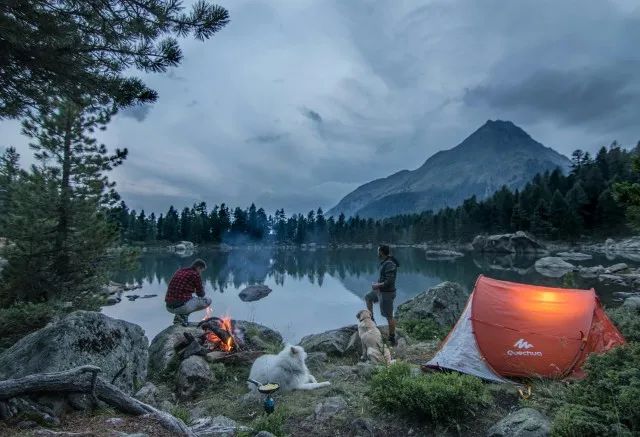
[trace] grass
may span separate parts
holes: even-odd
[[[189,425],[191,422],[191,415],[189,411],[185,406],[181,405],[175,405],[171,410],[171,414],[176,417],[183,421],[185,424]]]
[[[467,375],[453,373],[413,374],[410,365],[403,363],[397,363],[381,369],[372,379],[368,395],[371,400],[380,410],[392,412],[407,416],[415,420],[422,420],[441,425],[453,424],[463,420],[471,414],[492,403],[492,399],[487,388],[480,379]]]
[[[440,340],[444,338],[450,330],[450,328],[444,328],[432,319],[426,318],[425,319],[415,320],[412,319],[408,320],[403,320],[399,322],[399,328],[403,330],[407,335],[413,339],[421,341],[436,340]]]

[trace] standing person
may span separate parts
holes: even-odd
[[[200,259],[196,259],[190,267],[180,269],[175,272],[169,283],[165,299],[166,307],[168,312],[175,314],[173,323],[188,326],[188,314],[207,308],[211,303],[211,298],[205,296],[201,275],[206,268],[206,262]],[[194,292],[197,296],[191,296]]]
[[[394,346],[396,345],[395,331],[396,325],[393,314],[393,306],[396,295],[396,290],[395,283],[397,271],[399,264],[397,260],[390,253],[390,249],[388,245],[382,245],[378,247],[378,256],[380,260],[380,272],[378,282],[372,283],[372,291],[368,293],[365,297],[367,307],[373,318],[373,303],[380,302],[380,314],[387,319],[389,330],[389,343]]]

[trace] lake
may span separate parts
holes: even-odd
[[[189,265],[197,256],[209,263],[203,277],[207,294],[213,298],[213,315],[229,315],[235,319],[254,321],[279,331],[288,342],[297,343],[303,336],[356,323],[355,313],[365,307],[363,297],[370,289],[371,283],[377,280],[378,264],[375,249],[327,249],[307,250],[235,249],[229,252],[207,250],[185,257],[170,253],[147,253],[142,255],[137,270],[132,272],[121,272],[113,279],[119,282],[138,283],[142,285],[142,289],[124,293],[121,303],[103,308],[105,314],[135,323],[143,327],[150,340],[159,332],[171,324],[174,316],[165,310],[164,297],[168,281],[178,268]],[[417,294],[443,281],[455,281],[470,290],[480,273],[494,278],[541,285],[595,288],[602,301],[607,305],[615,305],[612,292],[625,290],[619,286],[605,286],[596,279],[583,279],[571,274],[563,279],[543,277],[532,268],[536,258],[490,257],[469,254],[455,260],[429,260],[421,248],[396,248],[394,254],[401,265],[398,272],[396,304],[400,304]],[[251,284],[265,284],[274,291],[263,299],[255,302],[244,302],[237,296],[242,289]],[[637,267],[637,262],[594,254],[594,259],[572,263],[578,265],[589,266],[601,264],[607,266],[617,262],[624,262]],[[126,295],[140,295],[157,294],[157,297],[128,301]],[[203,312],[191,314],[190,321],[197,321],[205,317]]]

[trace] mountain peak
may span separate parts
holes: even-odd
[[[473,133],[489,133],[493,134],[502,135],[507,134],[511,136],[530,137],[523,129],[516,125],[512,122],[507,120],[486,120],[488,121]]]

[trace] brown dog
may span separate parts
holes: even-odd
[[[389,349],[382,341],[382,336],[380,331],[372,320],[371,313],[367,310],[360,310],[356,316],[359,321],[358,328],[358,332],[362,346],[362,359],[384,364],[391,364],[391,357]]]

